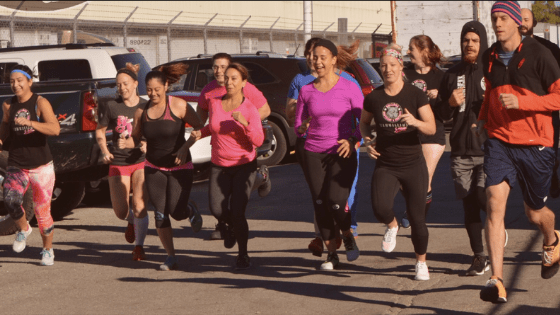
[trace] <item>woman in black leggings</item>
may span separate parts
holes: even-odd
[[[315,44],[313,56],[314,67],[317,73],[317,79],[313,82],[302,87],[298,99],[296,107],[295,128],[299,134],[303,133],[308,121],[309,126],[307,138],[304,148],[304,163],[309,175],[309,185],[314,202],[315,218],[328,252],[327,260],[320,266],[321,270],[332,270],[338,265],[339,261],[337,253],[335,222],[340,227],[348,261],[356,260],[359,256],[359,251],[351,230],[351,215],[344,210],[357,169],[357,159],[355,145],[362,139],[359,130],[353,126],[355,120],[360,118],[363,104],[363,95],[359,87],[351,81],[339,76],[335,72],[338,50],[336,46],[330,41],[322,39]]]
[[[212,164],[209,182],[209,203],[212,214],[221,222],[225,222],[222,228],[222,235],[224,235],[224,246],[231,249],[237,241],[238,247],[238,254],[235,265],[236,270],[242,270],[250,268],[251,264],[247,248],[249,230],[245,212],[253,185],[255,181],[257,165],[256,160],[256,148],[263,144],[264,136],[259,113],[249,99],[244,96],[243,91],[248,79],[248,70],[239,63],[231,63],[225,71],[225,85],[227,93],[221,98],[211,99],[209,103],[209,123],[200,132],[201,137],[212,136]]]
[[[394,199],[401,185],[406,200],[408,217],[411,221],[412,233],[412,240],[417,259],[416,268],[416,280],[429,280],[429,274],[426,262],[426,255],[428,240],[428,232],[425,221],[425,196],[428,183],[428,171],[417,132],[428,135],[435,134],[435,120],[427,97],[422,91],[403,81],[403,61],[399,46],[391,45],[383,51],[380,65],[385,84],[373,91],[365,98],[360,129],[367,147],[369,156],[377,160],[376,167],[372,178],[371,191],[372,205],[376,219],[388,226],[382,242],[382,251],[391,252],[395,248],[398,224],[393,211]],[[376,121],[377,140],[372,142],[370,125],[373,118]]]
[[[147,93],[150,99],[144,110],[138,109],[134,118],[135,125],[130,139],[120,138],[118,142],[119,148],[134,147],[140,142],[142,136],[146,139],[147,147],[145,167],[145,184],[148,195],[155,208],[155,219],[156,229],[168,256],[164,263],[160,266],[160,270],[168,271],[177,267],[172,235],[172,230],[169,215],[176,220],[181,220],[195,216],[196,208],[187,206],[193,181],[193,166],[189,149],[197,139],[192,135],[185,141],[185,122],[195,129],[202,129],[202,124],[195,110],[182,99],[165,95],[169,85],[178,81],[181,75],[186,72],[187,66],[180,63],[168,66],[162,66],[155,70],[148,73],[146,79]],[[200,217],[198,224],[203,225]]]

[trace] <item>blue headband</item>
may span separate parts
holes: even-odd
[[[14,70],[10,73],[14,73],[14,72],[23,74],[24,75],[29,79],[31,80],[32,78],[29,74],[22,70],[16,69]]]

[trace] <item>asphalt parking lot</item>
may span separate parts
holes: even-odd
[[[375,220],[371,209],[369,188],[374,162],[362,155],[359,183],[359,236],[357,242],[362,254],[357,261],[348,264],[342,251],[340,268],[331,272],[317,270],[323,259],[311,255],[306,246],[313,237],[312,214],[309,191],[298,164],[288,163],[270,169],[273,187],[269,196],[261,198],[254,191],[247,210],[250,229],[249,251],[255,267],[245,272],[235,272],[232,267],[236,253],[223,247],[222,242],[206,240],[217,222],[210,214],[207,204],[207,181],[195,184],[190,198],[200,205],[204,220],[203,230],[194,235],[187,221],[173,222],[175,242],[179,259],[179,270],[163,273],[156,270],[166,255],[157,237],[152,220],[146,243],[147,260],[140,262],[131,261],[132,246],[124,241],[124,222],[117,219],[106,200],[94,206],[82,206],[62,221],[56,222],[55,239],[55,266],[39,267],[41,240],[35,229],[23,254],[15,254],[11,248],[13,236],[2,237],[0,241],[0,276],[2,280],[2,300],[0,308],[2,314],[310,314],[560,314],[560,274],[549,280],[540,279],[540,255],[542,238],[536,228],[530,225],[524,215],[518,187],[513,190],[509,200],[506,224],[510,237],[505,253],[505,284],[508,291],[508,303],[497,305],[481,301],[478,292],[489,277],[489,273],[479,277],[464,277],[462,272],[470,266],[471,253],[463,221],[462,205],[455,198],[449,167],[449,153],[445,153],[440,162],[433,184],[434,200],[428,219],[430,235],[428,257],[431,279],[425,282],[414,281],[414,258],[409,230],[400,230],[395,251],[389,254],[381,251],[381,241],[385,228]],[[560,199],[551,199],[547,204],[558,214]],[[404,211],[403,199],[398,195],[395,207],[398,214]]]

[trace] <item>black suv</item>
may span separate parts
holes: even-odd
[[[249,82],[253,84],[264,94],[271,108],[271,113],[268,119],[268,123],[272,128],[274,137],[270,151],[259,157],[259,163],[270,166],[278,164],[295,146],[296,135],[293,126],[293,122],[289,122],[286,116],[285,109],[289,87],[292,80],[297,74],[307,70],[306,58],[265,52],[258,52],[254,54],[235,54],[231,55],[234,61],[242,64],[249,70]],[[184,78],[184,84],[183,89],[189,102],[196,102],[203,87],[214,79],[212,68],[212,55],[199,55],[198,56],[174,60],[168,64],[180,62],[187,64],[190,71]],[[360,84],[365,95],[382,84],[382,79],[369,63],[362,59],[357,59],[345,70],[354,76]]]

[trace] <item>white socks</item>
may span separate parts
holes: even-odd
[[[134,224],[134,219],[135,217],[133,212],[132,205],[130,205],[129,208],[128,215],[126,219],[130,224]]]
[[[137,246],[143,246],[147,234],[149,223],[149,215],[147,215],[143,218],[138,218],[134,217],[134,228],[136,243]]]

